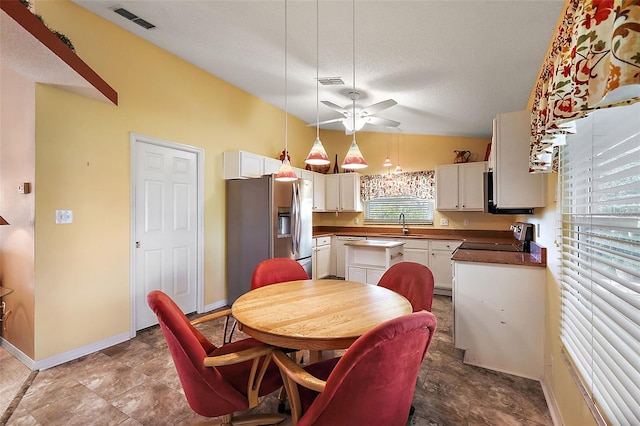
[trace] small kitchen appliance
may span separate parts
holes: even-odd
[[[496,251],[519,252],[530,253],[530,244],[533,239],[534,229],[534,225],[529,223],[517,222],[509,227],[513,233],[514,241],[511,243],[477,242],[464,242],[457,248],[461,250],[489,250]]]

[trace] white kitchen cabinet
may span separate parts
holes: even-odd
[[[376,285],[384,273],[393,265],[404,260],[403,255],[403,250],[404,243],[399,241],[365,240],[351,241],[345,243],[346,255],[345,254],[346,272],[346,280],[364,282],[368,284]]]
[[[313,243],[312,259],[313,263],[312,274],[312,279],[320,279],[325,278],[331,275],[331,237],[327,236],[328,237],[320,237],[314,238]]]
[[[223,153],[223,175],[224,179],[255,178],[261,177],[264,173],[264,157],[244,151],[229,151]]]
[[[266,157],[263,157],[264,170],[263,171],[265,175],[277,174],[279,171],[282,161],[278,159]]]
[[[453,296],[454,318],[454,343],[456,348],[465,350],[464,361],[465,363],[540,381],[543,373],[544,322],[545,310],[545,268],[525,266],[454,261],[454,292]]]
[[[325,211],[350,212],[362,212],[362,203],[360,197],[360,173],[351,173],[331,174],[325,176]]]
[[[313,188],[313,212],[325,212],[325,182],[326,176],[321,173],[314,173]]]
[[[493,201],[497,208],[525,208],[544,207],[546,203],[546,177],[544,173],[533,174],[529,173],[529,162],[531,113],[527,110],[498,114],[493,123],[493,134],[491,150],[489,161],[489,167],[493,172]]]
[[[483,174],[487,169],[487,162],[474,162],[470,163],[466,163],[437,166],[435,171],[436,185],[436,210],[445,211],[483,211],[484,204]]]
[[[451,257],[453,252],[462,242],[449,240],[430,240],[430,253],[429,266],[434,276],[434,292],[438,294],[452,295],[452,282],[453,278]]]

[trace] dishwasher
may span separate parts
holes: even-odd
[[[344,244],[349,241],[366,240],[366,237],[362,236],[336,236],[335,243],[336,250],[336,276],[340,278],[345,278],[346,274],[345,267],[346,254],[346,250]]]

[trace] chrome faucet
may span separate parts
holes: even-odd
[[[405,221],[405,217],[404,213],[400,213],[399,217],[398,222],[402,224],[402,233],[403,235],[407,235],[409,233],[409,229],[406,226]]]

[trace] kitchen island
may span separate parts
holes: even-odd
[[[377,285],[380,279],[386,270],[393,265],[403,260],[404,253],[403,251],[404,243],[396,241],[362,240],[350,241],[345,243],[345,250],[346,280],[362,282],[374,285]]]

